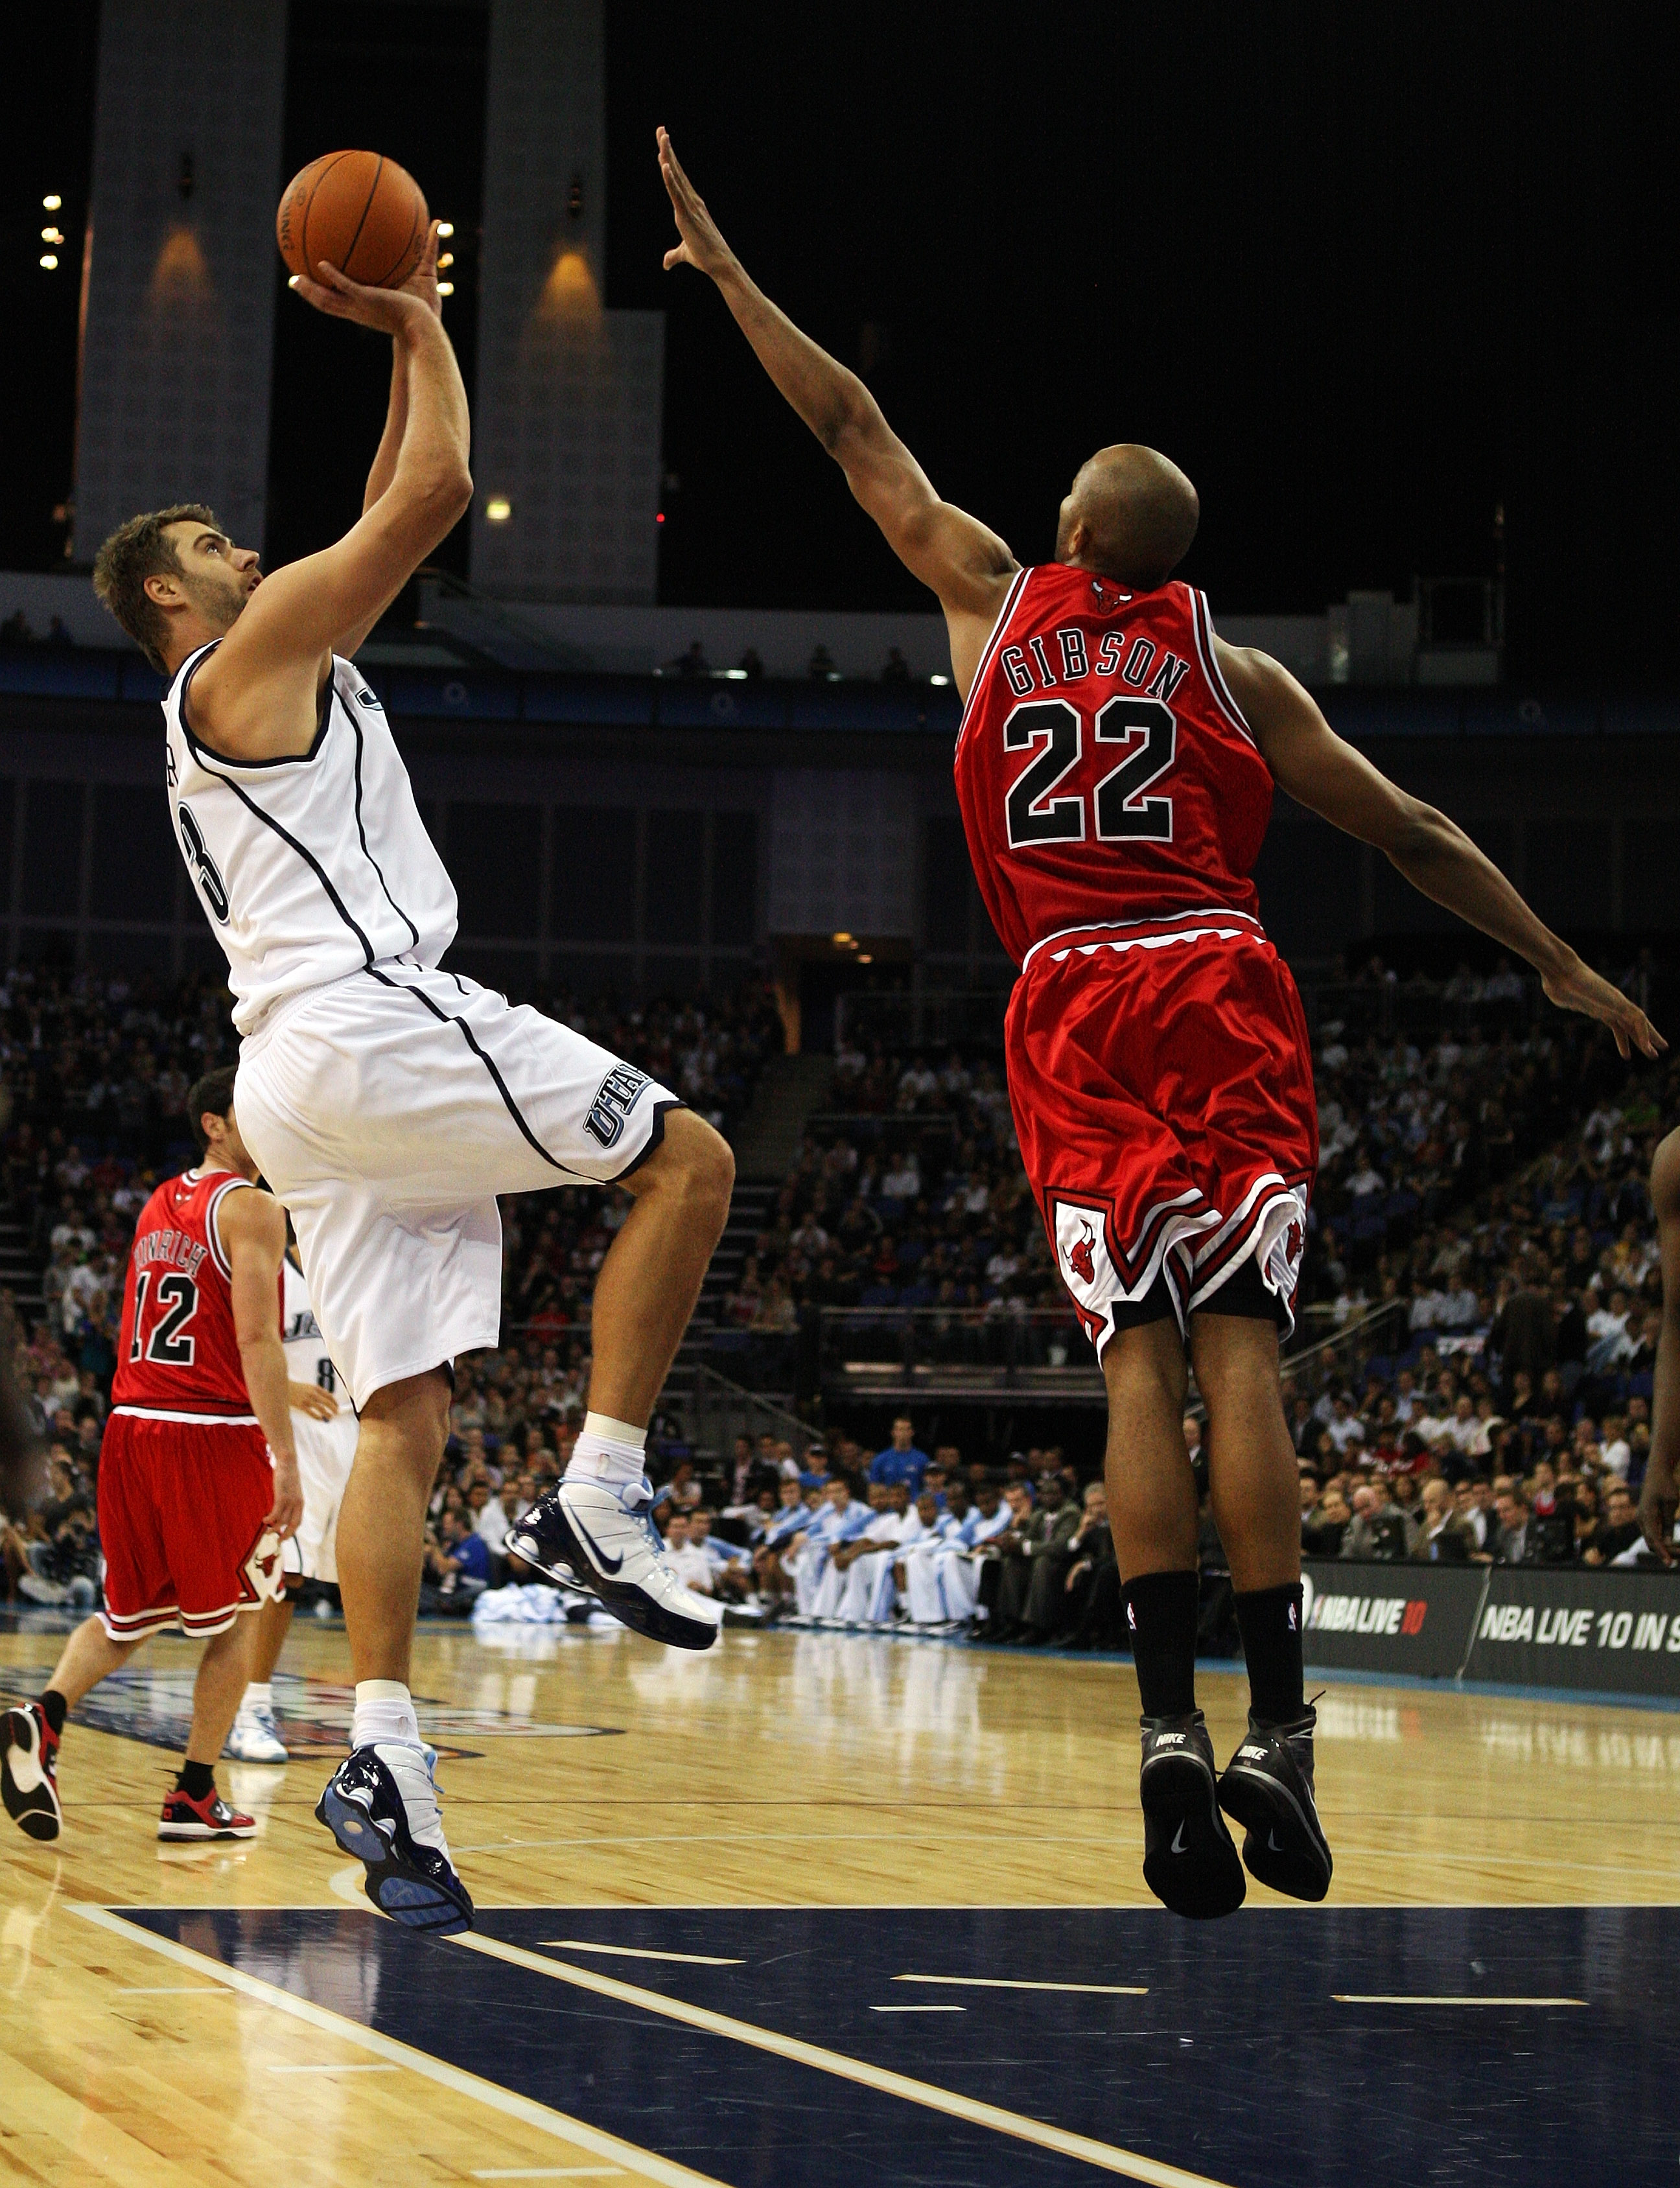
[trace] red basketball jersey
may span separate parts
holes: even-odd
[[[141,1212],[127,1268],[117,1368],[111,1392],[113,1406],[154,1415],[254,1418],[238,1346],[231,1300],[231,1270],[215,1223],[217,1210],[233,1192],[251,1189],[245,1179],[227,1170],[194,1169],[159,1186]],[[280,1296],[276,1283],[276,1327],[279,1327]]]
[[[1018,965],[1049,937],[1167,915],[1218,910],[1257,918],[1258,899],[1249,877],[1271,815],[1273,780],[1218,669],[1206,597],[1180,581],[1139,595],[1088,571],[1053,563],[1023,571],[1014,581],[969,691],[955,756],[956,784],[974,872],[999,938]]]

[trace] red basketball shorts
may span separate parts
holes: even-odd
[[[1308,1032],[1294,979],[1256,923],[1237,914],[1210,913],[1155,919],[1055,936],[1032,951],[1009,1007],[1006,1032],[1009,1091],[1023,1164],[1037,1198],[1062,1279],[1099,1356],[1125,1312],[1163,1283],[1180,1328],[1251,1257],[1288,1331],[1317,1154],[1316,1115]]]
[[[273,1501],[273,1474],[265,1435],[250,1424],[165,1421],[113,1411],[101,1446],[98,1486],[99,1524],[104,1562],[103,1623],[113,1641],[133,1641],[177,1625],[189,1636],[207,1638],[226,1630],[241,1610],[256,1607],[279,1586],[279,1543],[263,1525]]]

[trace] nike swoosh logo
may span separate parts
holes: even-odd
[[[1171,1852],[1176,1855],[1181,1855],[1187,1852],[1188,1849],[1183,1842],[1187,1822],[1181,1819],[1170,1848]]]
[[[595,1542],[574,1511],[567,1507],[567,1515],[569,1522],[582,1539],[602,1573],[609,1576],[617,1574],[622,1567],[624,1557],[609,1558]]]

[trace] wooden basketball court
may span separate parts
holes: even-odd
[[[52,2184],[402,2184],[526,2179],[766,2184],[1143,2181],[1630,2181],[1674,2177],[1669,1991],[1680,1931],[1680,1715],[1564,1701],[1337,1683],[1320,1703],[1320,1797],[1338,1868],[1326,1908],[1299,1909],[1253,1886],[1243,1913],[1222,1926],[1178,1924],[1144,1890],[1136,1787],[1137,1693],[1130,1664],[831,1634],[730,1634],[704,1657],[657,1649],[617,1629],[426,1630],[414,1663],[422,1728],[438,1747],[447,1831],[482,1918],[471,1940],[417,1939],[375,1917],[312,1808],[343,1740],[352,1700],[342,1633],[299,1622],[276,1689],[289,1767],[220,1766],[223,1790],[262,1820],[252,1844],[161,1848],[152,1833],[185,1717],[194,1651],[155,1643],[70,1724],[60,1767],[66,1830],[55,1848],[2,1841],[0,2177]],[[56,1630],[0,1634],[0,1686],[36,1692],[57,1653]],[[1221,1756],[1239,1736],[1245,1688],[1224,1672],[1199,1683]]]

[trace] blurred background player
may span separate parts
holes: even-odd
[[[1219,641],[1204,595],[1170,577],[1192,543],[1200,512],[1192,484],[1165,456],[1130,443],[1103,448],[1080,469],[1059,511],[1054,562],[1024,570],[1001,538],[939,496],[862,381],[812,342],[750,281],[659,132],[659,161],[681,240],[663,261],[708,274],[775,385],[830,453],[901,561],[940,598],[964,712],[956,747],[957,791],[975,875],[997,934],[1020,968],[1005,1031],[1009,1089],[1021,1151],[1062,1279],[1102,1362],[1108,1392],[1108,1497],[1142,1695],[1145,1881],[1172,1909],[1195,1917],[1232,1912],[1247,1886],[1221,1809],[1246,1826],[1243,1859],[1260,1881],[1294,1898],[1322,1899],[1333,1865],[1316,1807],[1312,1713],[1303,1697],[1298,1467],[1279,1397],[1278,1337],[1290,1331],[1317,1144],[1311,1046],[1294,980],[1260,928],[1251,872],[1267,826],[1274,787],[1386,855],[1413,885],[1534,965],[1552,1001],[1608,1024],[1623,1055],[1660,1049],[1645,1016],[1542,924],[1497,868],[1450,820],[1401,792],[1333,731],[1305,690],[1274,660]],[[1221,1777],[1193,1690],[1198,1591],[1197,1491],[1180,1430],[1190,1363],[1209,1408],[1211,1508],[1229,1559],[1251,1690],[1249,1730]]]
[[[251,1837],[257,1825],[219,1799],[213,1774],[247,1681],[251,1613],[279,1591],[282,1542],[296,1528],[302,1509],[279,1322],[279,1278],[285,1240],[285,1213],[270,1194],[254,1189],[257,1171],[234,1119],[232,1068],[202,1078],[189,1096],[189,1120],[201,1153],[199,1165],[156,1188],[141,1211],[129,1260],[112,1401],[99,1468],[99,1521],[105,1561],[104,1608],[73,1632],[41,1697],[0,1717],[0,1790],[10,1818],[32,1839],[56,1840],[62,1824],[55,1766],[67,1711],[151,1636],[173,1627],[206,1643],[194,1684],[191,1726],[183,1766],[163,1803],[157,1836],[166,1841]]]
[[[1676,1562],[1674,1535],[1677,1510],[1680,1508],[1680,1130],[1670,1132],[1658,1146],[1652,1164],[1649,1190],[1657,1228],[1662,1283],[1662,1315],[1655,1364],[1649,1452],[1638,1514],[1647,1544],[1670,1567]]]
[[[635,1203],[600,1266],[592,1301],[589,1408],[564,1476],[508,1537],[512,1552],[553,1576],[588,1587],[636,1630],[695,1649],[715,1642],[721,1611],[676,1579],[650,1520],[646,1428],[727,1216],[734,1162],[721,1136],[651,1077],[565,1026],[439,966],[458,927],[456,892],[426,830],[384,708],[349,657],[465,511],[472,497],[467,398],[439,303],[435,224],[417,271],[400,290],[362,287],[325,266],[291,285],[316,309],[383,333],[393,342],[388,413],[358,521],[335,544],[262,577],[257,551],[235,545],[203,505],[179,504],[129,520],[102,544],[93,577],[98,595],[171,680],[163,704],[171,819],[228,964],[240,1047],[240,1130],[293,1221],[315,1311],[360,1423],[356,1463],[341,1507],[335,1553],[357,1692],[349,1755],[324,1788],[315,1813],[344,1852],[363,1860],[373,1903],[407,1926],[453,1934],[471,1926],[471,1899],[448,1854],[431,1761],[420,1737],[409,1684],[426,1506],[447,1435],[454,1357],[499,1342],[502,1294],[500,1193],[622,1183]]]
[[[295,1244],[290,1243],[283,1266],[283,1334],[303,1510],[298,1528],[285,1546],[285,1592],[264,1605],[257,1620],[248,1684],[226,1749],[230,1758],[248,1762],[283,1764],[289,1757],[274,1717],[271,1681],[295,1613],[296,1583],[307,1579],[336,1584],[335,1537],[339,1509],[355,1458],[358,1427],[316,1321]]]

